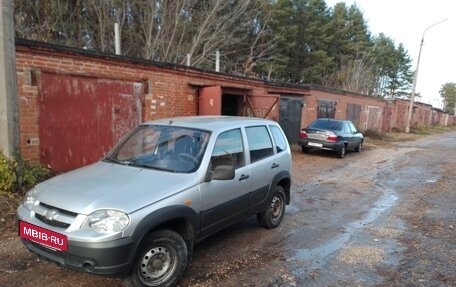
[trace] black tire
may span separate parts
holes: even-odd
[[[303,145],[300,147],[302,148],[302,152],[306,154],[309,153],[309,148],[308,148]]]
[[[361,152],[363,147],[363,142],[362,141],[355,147],[354,151],[355,149],[355,152]]]
[[[258,213],[257,217],[259,224],[263,227],[270,229],[275,228],[281,224],[285,211],[286,200],[285,193],[284,189],[280,186],[276,186],[271,200],[268,207],[264,212]]]
[[[145,238],[141,248],[137,254],[130,274],[123,279],[125,285],[129,287],[149,287],[153,286],[168,287],[174,286],[184,273],[188,262],[188,251],[186,243],[178,233],[170,230],[160,230],[152,233]]]
[[[342,146],[338,151],[338,157],[340,158],[344,158],[345,156],[346,150],[345,146]]]

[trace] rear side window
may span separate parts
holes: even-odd
[[[278,153],[285,150],[287,148],[287,144],[286,140],[283,135],[278,126],[270,125],[269,127],[272,133],[276,145],[275,149],[276,148],[277,153]]]
[[[227,131],[220,134],[217,139],[212,153],[211,160],[212,171],[218,166],[223,165],[231,165],[237,168],[241,167],[245,165],[244,154],[244,148],[240,129],[236,129]]]
[[[352,133],[352,132],[348,123],[345,123],[343,124],[344,128],[344,132],[347,133]]]
[[[348,123],[351,128],[351,131],[354,133],[358,132],[357,128],[354,126],[352,122],[350,122]]]
[[[257,161],[267,157],[273,154],[273,149],[272,142],[267,129],[266,126],[255,126],[253,127],[247,127],[246,130],[247,138],[249,146],[251,162]]]

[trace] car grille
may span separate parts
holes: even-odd
[[[49,219],[45,216],[45,212],[44,214],[40,214],[36,213],[35,218],[44,223],[51,226],[65,229],[69,227],[71,223],[63,222],[53,219]],[[48,211],[53,210],[57,211],[60,214],[68,216],[74,218],[78,215],[76,213],[66,210],[52,206],[42,202],[41,201],[39,205]]]
[[[77,215],[77,213],[72,212],[62,209],[52,206],[42,202],[39,203],[39,205],[44,207],[48,209],[54,209],[58,211],[60,211],[58,212],[64,214],[74,217],[78,216]]]
[[[67,228],[71,225],[70,224],[62,222],[55,220],[49,220],[45,217],[43,215],[35,214],[35,218],[36,218],[42,222],[47,224],[48,225],[52,226],[66,229]]]

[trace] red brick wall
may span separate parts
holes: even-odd
[[[304,127],[311,123],[317,116],[317,107],[319,99],[333,100],[337,101],[335,119],[347,119],[347,104],[353,104],[360,105],[362,108],[360,116],[360,129],[367,129],[368,114],[367,112],[369,107],[378,107],[381,115],[383,108],[387,105],[386,101],[376,98],[363,96],[355,94],[322,90],[312,89],[310,92],[310,97],[306,97],[302,117],[302,127]],[[381,131],[382,125],[381,117],[378,122],[378,127]]]
[[[276,97],[271,99],[265,86],[261,81],[241,78],[220,74],[212,74],[192,69],[162,67],[155,65],[134,62],[122,59],[105,58],[97,56],[83,55],[73,52],[53,50],[48,48],[16,45],[16,49],[18,94],[20,98],[20,147],[24,158],[34,161],[39,161],[40,157],[39,132],[38,120],[39,114],[39,95],[40,73],[44,72],[112,79],[144,82],[145,88],[142,104],[143,121],[166,117],[194,115],[198,115],[198,86],[207,86],[216,85],[247,90],[252,97],[254,114],[278,120],[278,103],[274,104]],[[298,89],[290,87],[291,91]]]
[[[92,53],[81,50],[64,49],[44,44],[16,44],[16,58],[18,93],[20,100],[20,148],[24,158],[33,161],[40,161],[39,128],[38,124],[40,99],[40,73],[47,72],[96,78],[143,82],[145,87],[142,99],[142,121],[166,117],[192,115],[198,115],[198,87],[209,86],[220,86],[232,90],[238,89],[248,96],[250,103],[245,104],[249,115],[279,120],[280,102],[276,100],[282,95],[301,97],[305,100],[302,111],[301,126],[306,126],[317,117],[317,99],[331,99],[337,101],[336,119],[346,119],[348,103],[362,105],[360,129],[364,129],[367,125],[369,108],[378,108],[381,116],[385,107],[390,105],[392,112],[387,128],[405,129],[408,101],[398,100],[390,102],[375,98],[317,87],[281,85],[270,85],[260,80],[240,77],[163,64],[153,64],[136,59],[129,59]],[[428,124],[434,119],[442,125],[446,123],[451,125],[455,118],[431,109],[430,105],[419,105],[413,119],[413,123]],[[380,117],[378,129],[382,130],[383,121]]]

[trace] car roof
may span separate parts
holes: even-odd
[[[143,125],[148,125],[152,124],[157,125],[180,126],[185,127],[189,127],[204,130],[216,131],[221,130],[227,130],[232,128],[236,128],[242,126],[250,125],[250,126],[254,125],[277,124],[275,121],[259,118],[251,117],[229,116],[187,116],[185,117],[180,117],[166,118],[145,122],[144,121]]]

